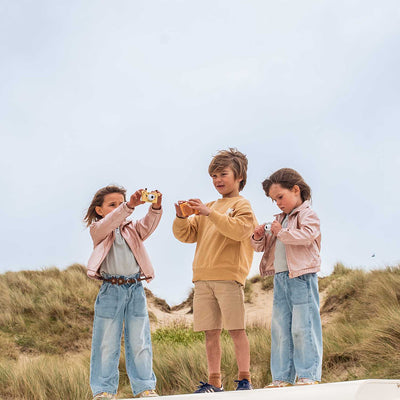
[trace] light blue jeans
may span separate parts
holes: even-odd
[[[321,381],[322,357],[322,332],[319,305],[318,278],[316,274],[306,274],[296,278],[289,278],[288,272],[276,273],[274,280],[274,288],[273,311],[271,326],[271,371],[273,380],[279,380],[294,383],[296,378],[308,378],[317,381]]]
[[[152,367],[152,345],[146,299],[142,283],[120,285],[103,282],[95,302],[95,312],[93,330],[90,372],[90,384],[94,396],[99,393],[105,392],[117,394],[119,379],[119,372],[118,368],[120,355],[122,330],[124,326],[125,348],[126,368],[134,396],[144,391],[155,389],[156,379]],[[139,274],[128,277],[139,278]],[[109,274],[104,277],[111,277]]]

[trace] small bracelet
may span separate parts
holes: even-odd
[[[128,203],[127,201],[126,205],[130,210],[134,210],[135,208],[136,207],[131,208],[128,204]]]

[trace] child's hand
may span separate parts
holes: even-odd
[[[273,222],[271,226],[271,231],[276,237],[281,230],[282,228],[282,225],[276,220],[274,221]]]
[[[265,235],[265,225],[258,225],[255,229],[253,235],[254,239],[257,240],[261,240]]]
[[[143,201],[141,201],[141,196],[143,189],[140,189],[135,192],[135,193],[131,195],[129,202],[127,204],[128,207],[133,209],[134,208],[138,205],[146,203]]]
[[[200,199],[189,199],[188,203],[193,209],[198,211],[200,215],[207,216],[209,215],[211,211],[207,206],[202,203]]]
[[[181,209],[179,205],[182,203],[186,202],[182,200],[179,200],[178,202],[174,204],[176,211],[176,216],[180,218],[188,218],[184,216]]]
[[[162,197],[162,193],[157,190],[154,191],[158,193],[157,202],[153,204],[152,203],[152,208],[156,210],[160,210],[161,209]]]

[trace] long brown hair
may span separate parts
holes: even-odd
[[[114,185],[109,185],[98,190],[95,194],[89,207],[83,220],[86,224],[87,227],[91,225],[93,221],[94,222],[103,218],[98,214],[97,214],[95,210],[97,206],[101,207],[103,205],[104,199],[107,194],[116,193],[121,193],[124,197],[124,201],[126,201],[126,189],[122,187]]]
[[[210,176],[215,172],[219,172],[227,167],[231,167],[233,171],[235,179],[241,177],[242,179],[239,184],[239,191],[243,190],[247,180],[247,171],[248,161],[246,156],[235,148],[229,148],[229,150],[222,150],[217,153],[213,158],[209,166],[208,171]]]
[[[311,199],[311,189],[308,184],[304,181],[303,177],[296,171],[290,168],[282,168],[272,174],[269,178],[265,179],[262,183],[263,190],[264,190],[266,195],[269,197],[269,192],[272,184],[278,184],[285,188],[290,190],[296,185],[300,188],[301,196],[303,202]]]

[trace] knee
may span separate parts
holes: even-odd
[[[219,340],[221,333],[221,329],[216,329],[214,330],[209,330],[205,331],[206,341],[209,342],[214,342]]]
[[[229,333],[232,339],[238,339],[247,337],[246,333],[244,329],[240,329],[236,330],[229,330]]]

